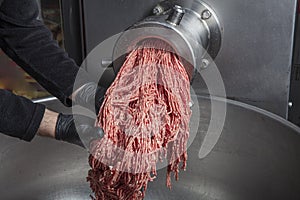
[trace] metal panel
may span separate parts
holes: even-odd
[[[228,97],[262,108],[277,114],[286,118],[287,116],[291,66],[295,15],[296,4],[296,0],[287,1],[275,0],[256,0],[251,2],[243,0],[235,0],[215,1],[208,1],[219,15],[224,26],[224,33],[223,48],[216,61],[218,67],[224,79]]]
[[[245,0],[205,0],[216,12],[220,20],[224,27],[224,35],[222,47],[216,61],[225,83],[228,97],[240,101],[263,108],[286,118],[287,116],[291,66],[296,0],[285,1],[277,0],[255,0],[250,2]],[[153,7],[159,1],[155,0],[142,1],[138,0],[129,0],[125,1],[119,0],[89,0],[84,2],[85,44],[88,53],[99,43],[109,37],[125,29],[132,24],[142,19],[148,15]]]
[[[295,44],[294,53],[293,64],[291,80],[291,88],[290,101],[289,120],[296,124],[300,126],[300,3],[299,6],[299,10],[297,22],[297,26],[295,34]]]
[[[80,24],[84,21],[82,21],[80,2],[79,1],[69,0],[60,0],[61,4],[63,23],[63,29],[65,37],[64,44],[66,50],[71,58],[73,58],[79,66],[81,64],[84,58],[82,40],[82,29],[81,31],[82,24]]]
[[[89,0],[83,2],[84,25],[85,29],[84,31],[85,37],[86,53],[90,52],[94,47],[104,40],[124,30],[130,26],[134,23],[150,15],[154,7],[160,0],[149,0],[145,1],[135,0]]]

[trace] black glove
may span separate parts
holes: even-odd
[[[56,140],[60,140],[64,141],[84,147],[84,144],[87,145],[93,140],[95,139],[99,139],[103,138],[104,134],[103,130],[102,129],[98,127],[94,127],[95,121],[94,119],[81,115],[69,115],[59,114],[56,126],[55,135]],[[76,121],[76,125],[75,127],[75,123]],[[76,128],[77,125],[77,130]]]
[[[96,83],[91,82],[84,85],[78,92],[75,97],[75,103],[89,109],[89,110],[97,112],[96,113],[97,116],[99,111],[99,110],[104,100],[104,97],[106,92],[106,88],[98,86]]]

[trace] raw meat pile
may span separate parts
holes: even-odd
[[[171,176],[173,172],[177,181],[180,168],[185,170],[187,158],[186,146],[189,135],[189,123],[191,112],[189,105],[190,101],[190,81],[187,73],[179,58],[166,43],[159,40],[148,40],[144,41],[128,55],[115,80],[107,92],[98,116],[97,126],[102,127],[106,135],[102,140],[94,140],[91,144],[91,152],[89,163],[91,167],[87,179],[95,195],[94,199],[101,200],[139,200],[144,198],[148,182],[156,179],[156,168],[158,163],[167,162],[167,187],[171,188]]]

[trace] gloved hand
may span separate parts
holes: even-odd
[[[94,119],[81,115],[71,115],[59,114],[58,119],[56,124],[55,135],[55,139],[64,141],[84,147],[84,144],[89,144],[92,140],[96,139],[100,139],[104,137],[104,133],[102,129],[98,127],[94,127],[95,121]],[[76,128],[77,125],[77,130]]]
[[[77,104],[89,109],[89,110],[97,112],[96,113],[97,116],[98,114],[98,113],[103,101],[104,101],[104,97],[106,92],[106,88],[98,86],[96,83],[91,82],[84,85],[77,93],[74,100],[76,104]]]

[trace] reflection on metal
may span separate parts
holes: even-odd
[[[180,7],[182,6],[175,5],[172,10],[172,12],[171,12],[166,20],[166,21],[172,25],[176,26],[179,25],[182,19],[185,12],[184,8]]]
[[[45,103],[51,101],[57,100],[57,98],[55,97],[48,97],[50,98],[45,98],[34,100],[32,101],[35,103]]]
[[[204,10],[201,15],[201,18],[205,20],[209,19],[212,15],[210,11],[208,10]]]
[[[173,2],[169,1],[170,0],[166,0],[161,2],[160,2],[155,6],[153,10],[153,14],[157,15],[161,15],[168,14],[172,7],[173,5],[174,7]]]
[[[176,5],[171,9],[170,13],[158,12],[162,14],[150,16],[130,27],[129,30],[124,32],[116,43],[114,50],[113,63],[114,70],[118,72],[124,61],[128,50],[134,49],[137,44],[145,39],[153,38],[160,39],[168,43],[181,58],[184,58],[185,62],[185,66],[191,66],[190,69],[186,69],[191,78],[193,75],[193,69],[197,69],[201,67],[203,58],[216,58],[221,47],[222,35],[221,26],[219,22],[217,14],[213,10],[212,8],[202,1],[194,1],[191,6],[191,8],[187,8]],[[118,55],[123,55],[123,58],[119,58]],[[206,17],[204,20],[202,16]],[[160,7],[159,5],[154,8]]]
[[[145,200],[179,200],[183,199],[196,200],[261,200],[270,199],[274,200],[291,199],[300,199],[299,189],[300,185],[300,131],[297,127],[277,116],[247,105],[232,101],[228,102],[228,109],[226,122],[221,136],[217,144],[208,156],[204,159],[199,159],[198,154],[210,120],[210,100],[206,98],[199,98],[199,104],[201,111],[200,128],[196,137],[188,151],[189,156],[187,172],[180,172],[180,178],[178,182],[173,181],[173,187],[170,192],[165,186],[165,169],[159,170],[157,179],[150,184]],[[0,198],[7,200],[32,199],[37,200],[66,200],[73,199],[88,200],[90,193],[89,186],[85,179],[89,168],[87,161],[88,153],[80,148],[75,146],[47,139],[36,138],[31,145],[8,137],[0,136]],[[56,109],[58,105],[52,104],[51,108]]]

